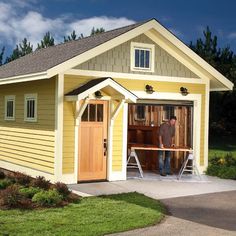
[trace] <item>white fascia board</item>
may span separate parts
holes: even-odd
[[[132,102],[136,102],[137,97],[133,94],[128,91],[117,83],[111,79],[108,79],[94,86],[89,89],[78,95],[72,95],[66,96],[66,100],[69,101],[78,101],[85,98],[89,96],[89,94],[95,93],[97,91],[107,86],[110,86],[121,94],[127,99],[131,100]]]
[[[222,83],[230,90],[232,90],[234,84],[219,72],[212,66],[203,59],[187,46],[180,40],[164,27],[160,24],[157,22],[155,22],[152,27],[164,37],[166,38],[174,45],[187,55],[193,60],[197,63],[204,69]]]
[[[26,75],[16,76],[0,79],[0,85],[16,83],[32,81],[45,79],[49,79],[48,74],[47,76],[47,72],[41,72],[39,73],[35,73]]]

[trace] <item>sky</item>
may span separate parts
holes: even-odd
[[[106,31],[111,29],[120,27],[152,18],[155,18],[187,44],[191,41],[195,42],[202,34],[203,31],[208,25],[214,34],[218,36],[219,45],[223,47],[229,45],[234,52],[236,52],[236,13],[235,15],[236,4],[236,0],[147,0],[143,1],[137,0],[0,0],[0,48],[4,45],[7,49],[7,55],[25,36],[33,44],[35,49],[38,43],[46,32],[50,31],[58,43],[63,41],[63,36],[70,34],[74,29],[78,35],[82,32],[85,36],[90,34],[92,28],[103,27]]]

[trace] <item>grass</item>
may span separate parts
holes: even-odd
[[[209,159],[215,156],[224,156],[228,153],[232,153],[234,157],[235,155],[236,157],[236,136],[214,136],[216,137],[211,137],[209,143]]]
[[[164,208],[159,201],[147,197],[141,194],[135,193],[125,193],[121,194],[96,197],[83,198],[79,204],[71,204],[63,208],[54,208],[38,210],[8,210],[6,211],[0,210],[0,229],[1,235],[35,235],[33,236],[40,235],[63,235],[95,236],[124,231],[147,226],[159,223],[164,216]]]

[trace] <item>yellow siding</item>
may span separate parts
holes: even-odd
[[[115,79],[115,80],[129,90],[145,91],[144,90],[146,84],[151,84],[156,92],[166,92],[179,93],[180,89],[181,86],[188,88],[189,93],[196,94],[200,94],[202,99],[201,110],[201,119],[200,148],[200,165],[203,166],[204,164],[204,160],[205,138],[205,106],[206,90],[206,86],[203,84],[181,83],[173,82],[163,82],[151,81],[131,80],[119,79]],[[121,142],[122,144],[122,133],[120,136],[120,142],[116,141],[121,145],[118,148],[122,149]],[[122,126],[122,123],[120,123],[120,126]],[[120,127],[118,128],[116,129],[120,129]]]
[[[123,136],[123,109],[121,109],[118,114],[114,122],[113,133],[113,139],[112,152],[112,171],[121,171],[122,169],[122,160],[123,142],[122,138]]]
[[[144,34],[137,37],[122,44],[102,54],[97,56],[82,64],[77,66],[76,68],[86,70],[104,71],[125,73],[140,74],[171,76],[193,78],[199,78],[191,71],[184,65],[177,60]],[[155,71],[151,73],[150,72],[134,71],[130,71],[130,63],[131,53],[130,55],[131,42],[136,42],[140,43],[153,44],[155,45],[155,57],[154,61],[155,65]]]
[[[202,96],[201,119],[201,130],[200,153],[200,164],[204,165],[204,145],[205,137],[204,139],[205,127],[205,94],[206,88],[204,84],[200,84],[168,82],[146,81],[138,80],[114,79],[119,83],[125,87],[130,90],[144,91],[145,85],[150,84],[153,86],[155,91],[166,92],[179,93],[180,87],[187,87],[189,92],[193,94],[199,94]],[[69,102],[64,102],[64,124],[63,143],[64,143],[63,150],[63,173],[73,173],[74,169],[74,107],[73,103]],[[123,124],[123,109],[121,109],[118,115],[115,120],[114,125],[113,136],[113,140],[112,171],[121,171],[122,166],[122,162]],[[66,93],[78,87],[86,82],[92,78],[87,77],[73,76],[65,76],[65,93]]]
[[[63,174],[74,173],[74,152],[75,148],[74,144],[75,130],[74,132],[75,126],[75,117],[74,113],[75,109],[74,103],[64,101],[63,118],[64,116],[63,129]],[[91,79],[92,78],[74,76],[70,76],[66,75],[64,81],[64,92],[65,94],[78,87],[82,84]]]
[[[2,111],[0,114],[0,160],[37,170],[53,174],[54,172],[54,160],[55,138],[55,79],[51,79],[49,80],[45,80],[0,86],[0,110]],[[28,93],[38,93],[38,105],[37,114],[38,118],[37,122],[24,122],[24,94]],[[16,97],[15,121],[5,121],[4,118],[4,95],[15,95]]]

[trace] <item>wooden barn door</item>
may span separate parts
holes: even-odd
[[[107,158],[107,101],[101,101],[93,100],[89,102],[82,116],[81,121],[79,133],[79,159],[78,166],[78,181],[106,180]]]

